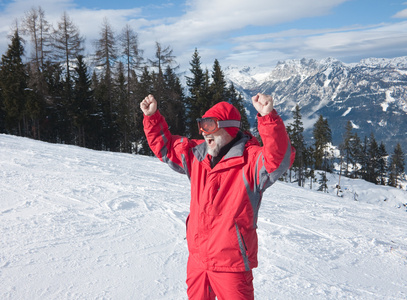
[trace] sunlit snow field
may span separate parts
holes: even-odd
[[[0,135],[0,299],[186,299],[186,263],[188,254],[185,236],[185,220],[188,214],[189,200],[189,182],[187,177],[176,173],[156,158],[125,154],[94,151],[69,145],[56,145],[8,135]],[[328,194],[297,187],[293,184],[278,182],[265,193],[259,215],[259,267],[254,270],[255,299],[407,299],[407,211],[403,204],[407,203],[407,192],[393,188],[376,186],[360,180],[340,179],[344,197],[338,197],[333,189],[338,179],[330,175],[330,190]]]

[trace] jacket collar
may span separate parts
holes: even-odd
[[[235,158],[233,157],[239,157],[243,155],[246,143],[253,137],[251,136],[243,133],[239,131],[238,134],[238,138],[239,138],[231,148],[226,154],[223,159]],[[201,162],[207,157],[208,153],[207,151],[206,142],[204,142],[192,148],[192,151],[197,160]]]
[[[250,138],[248,135],[246,135],[239,131],[238,134],[238,138],[239,138],[234,144],[229,151],[225,154],[224,159],[232,158],[234,157],[238,157],[242,156],[247,142]]]

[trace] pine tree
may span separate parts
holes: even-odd
[[[200,111],[200,117],[204,115],[207,110],[211,107],[209,103],[211,103],[212,95],[211,88],[212,84],[211,81],[211,77],[208,69],[205,69],[204,76],[204,81],[202,89],[202,94],[200,104],[201,102]]]
[[[210,101],[208,101],[206,106],[205,107],[205,111],[207,110],[214,105],[218,103],[227,99],[226,88],[227,85],[225,79],[224,74],[222,70],[218,60],[216,58],[214,62],[211,78],[212,76],[212,82],[210,86]]]
[[[45,62],[50,53],[51,39],[51,26],[45,18],[45,13],[41,7],[33,8],[27,12],[23,20],[23,30],[25,34],[30,36],[32,47],[32,55],[29,64],[30,64],[29,79],[29,87],[33,90],[36,95],[38,104],[45,106],[46,90],[46,85],[43,74]],[[39,124],[37,124],[38,130],[38,135],[40,134],[39,129]]]
[[[58,63],[54,63],[50,61],[45,61],[42,74],[46,84],[47,94],[47,104],[45,108],[46,119],[42,123],[42,131],[41,135],[43,140],[55,143],[61,143],[63,140],[62,136],[66,136],[67,126],[63,122],[62,112],[65,116],[65,109],[62,105],[61,100],[64,95],[64,86],[63,71],[61,65]]]
[[[170,46],[168,46],[164,48],[162,46],[159,42],[156,42],[156,47],[155,58],[154,60],[148,59],[149,62],[152,67],[157,68],[158,72],[159,73],[163,73],[163,70],[168,66],[172,66],[175,62],[175,56],[173,55],[173,51]]]
[[[377,184],[378,183],[379,171],[379,155],[378,157],[379,148],[373,133],[372,133],[369,140],[367,148],[367,159],[366,180],[373,183]]]
[[[186,84],[187,84],[190,96],[186,100],[186,106],[187,110],[186,114],[187,120],[187,128],[188,136],[192,138],[199,138],[199,136],[196,123],[196,119],[201,117],[203,114],[203,105],[207,100],[207,92],[205,89],[206,80],[205,75],[201,67],[201,63],[199,54],[196,48],[190,63],[191,68],[189,69],[192,75],[191,77],[186,76]]]
[[[379,147],[377,155],[378,159],[378,167],[379,183],[380,185],[384,185],[386,184],[386,180],[385,180],[387,173],[388,170],[387,165],[387,160],[388,154],[385,148],[385,146],[383,142],[381,142]]]
[[[28,87],[25,92],[26,98],[25,110],[26,114],[26,136],[36,139],[41,139],[41,130],[40,120],[44,118],[45,114],[45,109],[46,105],[44,95],[34,86]],[[29,67],[28,72],[30,75]]]
[[[103,132],[104,146],[106,150],[115,151],[119,151],[119,136],[117,120],[117,113],[115,109],[117,106],[114,92],[113,75],[113,69],[118,56],[117,54],[116,39],[114,32],[107,19],[108,18],[104,18],[100,32],[100,38],[94,42],[96,48],[95,59],[96,65],[102,69],[102,71],[97,92],[99,100],[101,104],[103,119]]]
[[[57,25],[57,28],[53,30],[53,52],[54,60],[63,67],[65,74],[65,78],[62,96],[61,98],[54,98],[60,103],[56,103],[56,107],[58,116],[59,135],[63,143],[74,143],[73,124],[71,107],[72,109],[72,89],[71,62],[75,61],[77,56],[83,52],[84,48],[83,49],[84,38],[80,36],[78,27],[75,25],[66,12],[65,11]]]
[[[239,111],[241,116],[241,125],[240,129],[243,131],[250,131],[250,126],[247,115],[246,110],[244,106],[243,99],[242,97],[236,90],[233,83],[231,83],[231,84],[227,90],[226,90],[228,102],[235,106]]]
[[[91,127],[90,124],[91,115],[93,115],[93,103],[91,87],[91,81],[88,72],[88,68],[84,61],[84,57],[80,54],[77,58],[76,66],[74,69],[74,81],[73,98],[71,112],[72,110],[72,116],[73,124],[77,130],[75,140],[75,144],[83,147],[87,147],[87,142],[88,128]]]
[[[159,73],[157,73],[154,71],[152,71],[153,85],[154,92],[154,96],[157,101],[158,105],[158,108],[164,115],[168,108],[168,103],[167,103],[165,86],[164,75],[161,69]]]
[[[60,22],[58,22],[56,30],[54,28],[53,36],[54,58],[65,65],[66,79],[66,83],[69,88],[71,84],[71,77],[70,73],[71,71],[70,62],[75,60],[77,56],[83,52],[84,48],[83,49],[84,38],[80,36],[79,28],[75,25],[66,12],[65,11],[61,18]]]
[[[186,126],[185,99],[182,87],[180,81],[178,77],[170,66],[167,66],[164,76],[166,94],[167,110],[165,113],[168,124],[172,133],[173,134],[185,136],[186,132]]]
[[[125,60],[127,75],[127,91],[129,99],[130,97],[131,89],[130,80],[133,70],[140,70],[142,61],[143,61],[142,54],[143,50],[139,49],[138,36],[136,32],[127,24],[123,29],[119,39],[122,51],[122,54]]]
[[[5,126],[8,133],[24,136],[26,135],[26,101],[27,79],[27,74],[25,66],[22,60],[24,53],[23,41],[19,34],[19,30],[16,29],[7,50],[6,54],[2,56],[0,68],[0,84],[5,114]]]
[[[100,31],[100,35],[99,39],[95,41],[95,46],[96,50],[95,57],[96,66],[97,66],[103,69],[102,81],[103,81],[106,88],[107,93],[106,97],[109,102],[111,112],[112,114],[113,100],[113,68],[118,56],[117,52],[116,39],[114,32],[107,18],[104,18]]]
[[[352,150],[351,143],[354,137],[353,132],[352,133],[353,126],[351,121],[348,121],[345,128],[345,134],[344,132],[343,140],[339,148],[343,155],[346,166],[344,175],[347,177],[349,176],[349,167],[351,163],[352,165],[352,157],[353,155]]]
[[[125,72],[123,63],[119,62],[118,66],[117,75],[115,81],[115,86],[114,90],[115,98],[115,103],[117,104],[117,108],[115,110],[118,116],[117,121],[120,142],[120,146],[119,151],[131,153],[131,146],[130,133],[132,126],[132,111],[127,91],[128,91],[127,82],[125,78]]]
[[[312,146],[308,146],[310,147],[305,147],[303,156],[304,162],[304,166],[305,172],[304,174],[306,178],[310,178],[310,189],[312,189],[312,183],[315,178],[315,171],[313,167],[315,165],[313,157],[314,150]]]
[[[137,108],[136,113],[136,126],[139,130],[137,136],[136,142],[137,144],[136,149],[136,153],[153,156],[153,153],[149,146],[146,138],[144,133],[142,129],[143,127],[143,114],[141,110]],[[139,100],[138,105],[146,96],[150,94],[154,94],[153,83],[153,78],[148,69],[147,66],[145,66],[139,80],[137,91],[139,96],[138,97]]]
[[[304,140],[303,133],[304,129],[303,127],[302,118],[299,105],[297,104],[293,113],[293,122],[287,126],[287,130],[290,136],[290,139],[292,144],[296,150],[296,155],[295,160],[293,164],[293,168],[297,170],[298,185],[301,186],[303,185],[304,170],[305,160],[304,158],[306,146]]]
[[[31,60],[34,64],[36,70],[42,70],[45,63],[46,59],[50,52],[49,48],[51,45],[51,27],[49,23],[45,18],[45,13],[43,9],[39,6],[38,8],[33,8],[28,11],[25,15],[23,22],[23,29],[24,33],[30,36],[33,47],[33,54]]]
[[[360,172],[359,166],[361,166],[363,162],[363,153],[362,149],[363,149],[361,141],[357,133],[355,133],[352,140],[350,142],[350,147],[352,155],[352,167],[353,165],[352,171],[351,178],[356,178],[360,177],[361,173]]]
[[[400,143],[398,143],[395,148],[390,160],[389,179],[389,185],[394,187],[398,187],[400,178],[401,176],[404,172],[405,165],[404,154],[401,147]]]
[[[366,135],[362,144],[361,151],[360,149],[359,164],[361,165],[361,169],[359,170],[361,178],[365,180],[368,180],[368,166],[369,162],[368,147],[368,139]]]
[[[156,42],[156,51],[154,60],[149,59],[151,66],[154,70],[153,72],[154,94],[155,99],[157,100],[160,111],[165,115],[171,105],[168,101],[167,94],[166,85],[164,77],[164,71],[167,67],[171,67],[175,62],[175,56],[172,55],[173,51],[169,46],[163,48],[160,43]],[[174,67],[177,68],[178,66]]]
[[[317,121],[314,125],[313,133],[314,141],[314,153],[315,169],[322,169],[324,166],[326,171],[327,168],[326,157],[327,156],[326,151],[327,144],[332,142],[332,138],[331,130],[329,127],[328,120],[324,119],[322,115],[320,115]]]
[[[90,130],[92,134],[88,136],[87,141],[92,149],[101,150],[106,149],[105,140],[106,116],[105,116],[107,109],[106,110],[105,91],[105,86],[99,78],[95,70],[94,70],[92,74],[91,80],[91,84],[90,88],[92,92],[93,112],[90,116],[91,117],[90,124]]]

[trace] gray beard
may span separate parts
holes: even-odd
[[[217,157],[219,154],[221,150],[226,144],[227,139],[226,139],[225,135],[229,134],[226,132],[222,132],[222,133],[213,137],[216,144],[216,147],[213,149],[209,148],[208,143],[207,146],[207,152],[213,157]]]

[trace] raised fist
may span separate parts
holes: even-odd
[[[265,116],[269,114],[273,109],[273,100],[272,96],[268,95],[263,95],[265,94],[258,93],[258,94],[252,97],[252,99],[253,105],[258,112],[261,116]]]
[[[154,97],[154,96],[150,94],[140,103],[140,107],[143,112],[146,116],[150,116],[154,114],[157,110],[157,102]]]

